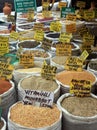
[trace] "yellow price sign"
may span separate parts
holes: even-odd
[[[36,30],[34,36],[34,40],[39,41],[43,41],[44,37],[44,32],[41,30]]]
[[[73,94],[78,97],[89,97],[91,92],[91,81],[85,80],[72,79],[71,83],[70,84],[70,93]]]
[[[89,45],[86,43],[84,43],[81,48],[83,52],[85,50],[89,53],[93,52],[92,51],[91,45]]]
[[[84,43],[88,43],[88,45],[93,45],[94,43],[94,38],[95,38],[92,34],[86,33],[83,35],[83,41]]]
[[[76,23],[75,22],[73,23],[67,24],[66,27],[66,31],[67,33],[71,33],[76,32]]]
[[[80,8],[85,8],[86,4],[86,2],[82,1],[77,1],[77,2],[76,6]]]
[[[67,14],[66,16],[66,20],[75,21],[76,21],[76,17],[77,18],[75,14]]]
[[[58,21],[54,22],[51,22],[50,27],[50,31],[60,32],[62,27],[62,24]]]
[[[44,24],[42,23],[35,23],[33,29],[34,30],[44,30]]]
[[[87,20],[94,19],[95,17],[95,11],[87,10],[85,10],[84,13],[84,19]]]
[[[44,61],[41,71],[41,76],[46,79],[50,80],[54,80],[55,78],[57,67],[48,65],[46,62],[47,61]]]
[[[85,50],[84,50],[80,57],[80,59],[84,62],[89,55],[89,53]]]
[[[82,71],[83,61],[78,57],[74,57],[70,56],[72,57],[68,57],[65,64],[65,69],[71,71]]]
[[[60,1],[58,5],[59,8],[66,7],[67,6],[67,2],[64,2]]]
[[[61,33],[59,39],[60,42],[65,43],[70,43],[71,37],[72,39],[72,34],[70,33]]]
[[[9,38],[8,37],[0,36],[0,55],[3,55],[9,52]]]
[[[14,31],[13,30],[10,34],[10,37],[16,39],[16,41],[19,37],[19,33]]]
[[[14,67],[8,63],[5,63],[1,62],[0,64],[0,68],[1,74],[0,75],[2,79],[8,79],[6,80],[12,79],[12,73],[14,69]]]
[[[70,56],[71,55],[71,51],[72,47],[71,44],[67,43],[69,44],[64,43],[63,43],[56,45],[56,55],[59,56]]]
[[[20,54],[19,61],[20,65],[24,66],[26,68],[33,67],[34,65],[34,58],[33,54],[29,53],[31,54],[27,53],[29,54]]]

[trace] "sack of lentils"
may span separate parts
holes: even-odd
[[[15,103],[16,101],[16,93],[14,83],[12,81],[0,80],[0,97],[1,103],[0,101],[0,106],[2,109],[2,118],[3,116],[5,120],[6,119],[7,121],[7,116],[9,107]]]
[[[25,95],[25,90],[24,92],[25,89],[34,90],[41,90],[39,91],[43,90],[42,91],[54,92],[54,102],[56,102],[60,95],[60,85],[55,81],[57,80],[47,80],[43,78],[39,75],[30,75],[32,76],[23,77],[25,78],[21,79],[18,85],[18,98],[19,100],[23,100],[23,98]]]
[[[1,116],[0,125],[0,130],[6,130],[6,122],[4,118],[2,117]]]
[[[57,105],[54,104],[52,107],[53,108],[47,107],[40,107],[29,105],[25,105],[21,102],[17,102],[17,103],[10,107],[8,114],[8,129],[11,130],[61,130],[61,122],[62,114],[60,110],[57,106]]]
[[[96,130],[97,128],[97,97],[92,94],[91,95],[90,97],[77,97],[68,93],[67,93],[63,95],[58,99],[57,103],[60,108],[62,111],[63,118],[62,122],[63,126],[62,130]]]

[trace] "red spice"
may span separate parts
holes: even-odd
[[[9,81],[1,80],[0,81],[0,94],[2,94],[7,91],[12,87],[11,83]]]

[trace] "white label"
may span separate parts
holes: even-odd
[[[31,105],[44,107],[42,106],[46,107],[45,106],[51,107],[53,105],[54,93],[52,92],[43,91],[35,90],[30,90],[26,89],[25,91],[25,95],[23,99],[24,104],[27,105],[25,104],[29,105],[27,104]]]

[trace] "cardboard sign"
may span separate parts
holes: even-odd
[[[14,69],[15,68],[11,65],[7,63],[1,62],[0,63],[0,75],[1,79],[5,79],[3,80],[8,79],[6,80],[12,79],[12,73]]]
[[[56,55],[59,56],[70,56],[71,55],[71,51],[72,47],[71,44],[68,43],[68,44],[63,43],[61,44],[56,45]]]
[[[88,28],[85,26],[81,27],[78,31],[79,35],[83,37],[84,34],[88,33]]]
[[[46,79],[49,80],[54,80],[55,78],[57,67],[48,65],[48,64],[44,61],[41,72],[41,76]]]
[[[86,20],[90,20],[95,18],[95,12],[90,10],[85,10],[84,13],[84,19]]]
[[[14,31],[13,30],[10,34],[10,37],[16,39],[16,41],[19,37],[19,33]]]
[[[80,57],[80,59],[84,62],[89,55],[89,53],[85,50],[84,50]]]
[[[82,61],[79,57],[68,57],[65,64],[65,69],[71,71],[82,71],[83,62]]]
[[[31,54],[20,54],[19,61],[20,65],[25,66],[23,67],[28,68],[34,66],[34,56]]]
[[[69,23],[71,24],[67,24],[66,27],[66,32],[68,33],[72,33],[76,32],[76,23]]]
[[[85,8],[86,4],[86,2],[82,1],[77,1],[77,2],[76,6],[80,8]]]
[[[61,1],[60,1],[58,5],[58,8],[62,9],[60,8],[65,7],[67,6],[67,2]]]
[[[44,30],[44,24],[40,23],[34,23],[33,31],[34,29],[35,31],[38,30]]]
[[[15,13],[16,12],[20,13],[18,12],[27,13],[29,9],[37,10],[36,9],[36,0],[14,0],[15,9]]]
[[[43,41],[44,37],[44,32],[41,30],[36,30],[34,36],[34,40],[39,41]]]
[[[76,95],[74,96],[83,97],[89,97],[91,92],[91,82],[86,80],[82,80],[72,79],[71,83],[70,84],[70,93]]]
[[[62,27],[61,23],[58,21],[53,21],[55,22],[51,22],[50,27],[50,31],[60,32]]]
[[[61,18],[66,18],[66,15],[69,14],[75,14],[75,9],[74,8],[66,7],[62,7],[61,12]]]
[[[76,21],[76,15],[74,14],[67,14],[66,16],[66,20],[75,21]]]
[[[81,48],[82,51],[86,50],[89,54],[92,52],[91,45],[89,45],[86,43],[87,44],[84,43]]]
[[[23,99],[23,103],[26,105],[31,105],[43,107],[52,107],[54,98],[54,94],[55,93],[46,91],[32,90],[25,90],[25,94]]]
[[[0,36],[0,55],[3,55],[9,52],[9,38],[4,36]]]
[[[45,50],[47,51],[51,49],[52,43],[52,41],[45,39],[47,40],[44,39],[42,43],[42,46],[41,47]]]
[[[95,38],[92,34],[86,33],[83,35],[83,41],[84,43],[88,43],[88,45],[93,45],[94,43],[94,38]]]
[[[71,37],[72,39],[72,34],[70,33],[61,33],[59,39],[60,42],[65,43],[70,43]]]

